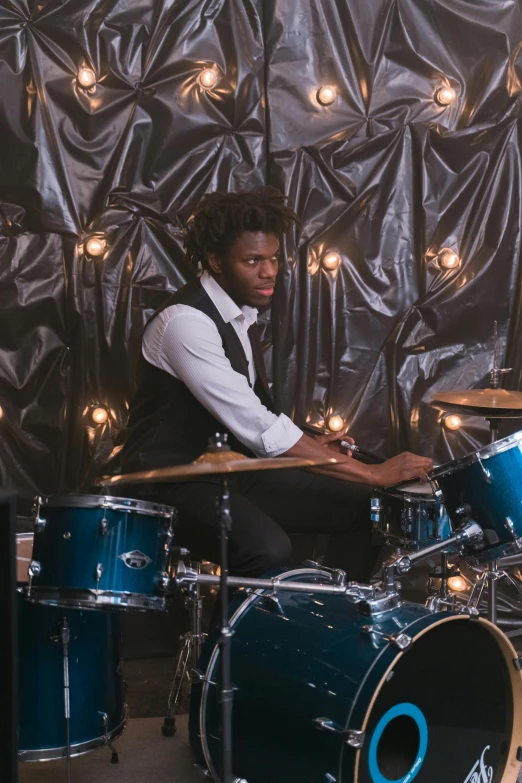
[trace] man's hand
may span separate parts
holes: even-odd
[[[331,433],[313,436],[315,442],[335,452],[345,454],[350,457],[354,456],[351,451],[341,447],[341,441],[345,441],[351,444],[355,443],[354,439],[347,435],[336,432],[338,433]]]
[[[423,480],[427,479],[427,474],[433,467],[433,462],[431,459],[419,456],[409,452],[404,452],[378,465],[370,466],[375,480],[375,486],[381,487],[392,486],[401,482],[418,477]]]

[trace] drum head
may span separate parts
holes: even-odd
[[[513,726],[514,698],[520,711],[522,681],[513,664],[513,650],[501,632],[487,622],[459,618],[440,621],[415,640],[411,648],[399,658],[389,671],[368,712],[365,727],[366,741],[357,764],[359,769],[355,777],[358,783],[384,783],[410,781],[429,783],[436,781],[516,781],[516,769],[512,778],[505,772],[508,756],[512,761],[517,749],[512,747],[512,738],[519,728]]]

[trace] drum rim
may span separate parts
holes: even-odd
[[[165,612],[167,608],[166,599],[166,594],[160,595],[120,591],[101,590],[97,593],[93,590],[77,588],[69,590],[63,588],[31,585],[30,590],[27,583],[21,583],[25,589],[19,591],[29,603],[68,609],[76,609],[88,611],[137,612]],[[88,595],[92,596],[92,600],[87,602],[81,599]]]
[[[484,459],[488,459],[499,454],[509,450],[522,443],[522,431],[513,434],[486,446],[461,458],[450,461],[436,467],[431,470],[428,475],[429,479],[435,480],[458,471]]]
[[[47,508],[60,507],[99,508],[106,508],[110,510],[148,511],[150,515],[168,518],[176,516],[176,509],[170,506],[140,499],[128,498],[103,495],[81,494],[72,494],[68,495],[58,495],[40,496],[35,498],[35,502]]]
[[[111,732],[89,740],[71,745],[71,756],[76,757],[87,753],[97,748],[105,746],[122,735],[126,727],[128,716],[128,707],[124,703],[124,714],[121,722]],[[63,759],[66,752],[66,747],[57,747],[53,748],[37,749],[18,750],[18,761],[26,763],[48,761]]]
[[[426,494],[416,493],[408,493],[407,489],[404,490],[398,489],[386,491],[382,488],[377,488],[373,490],[381,498],[392,497],[398,499],[416,502],[432,502],[442,506],[442,501],[437,499],[436,495],[432,492]]]

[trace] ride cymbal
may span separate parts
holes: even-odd
[[[489,388],[485,389],[457,390],[445,392],[437,392],[433,394],[430,405],[445,411],[468,413],[472,415],[479,415],[485,418],[515,417],[522,416],[522,392],[510,391],[498,388]]]

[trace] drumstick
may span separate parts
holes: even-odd
[[[382,458],[370,452],[365,451],[356,445],[343,440],[340,444],[341,447],[351,451],[354,455],[359,455],[365,459],[369,459],[373,462],[377,464],[381,464],[386,461]]]

